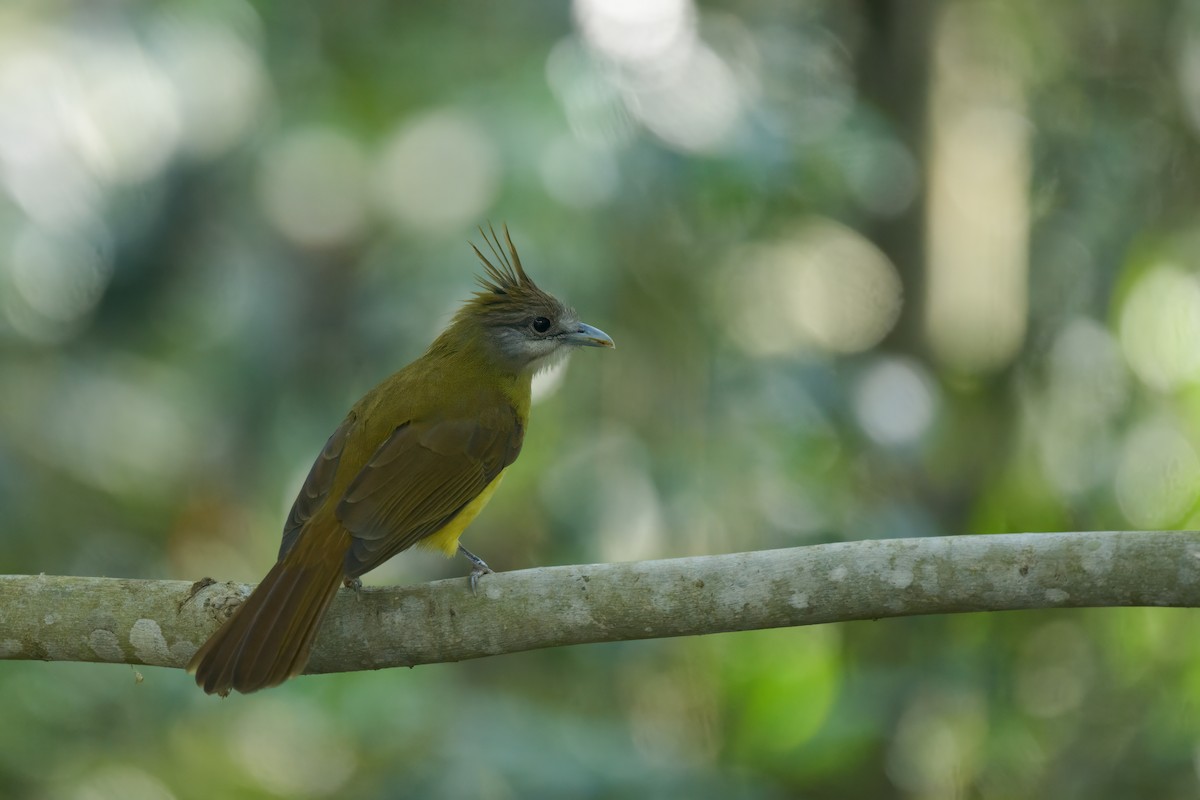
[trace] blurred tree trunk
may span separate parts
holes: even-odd
[[[920,349],[922,298],[924,287],[924,224],[927,134],[926,118],[932,56],[933,32],[939,5],[931,0],[861,0],[862,16],[865,24],[864,39],[859,49],[856,69],[862,101],[876,109],[891,124],[893,132],[917,162],[920,179],[916,196],[904,212],[893,218],[879,219],[864,233],[882,249],[898,268],[905,290],[906,301],[899,322],[888,339],[893,346],[909,352]]]

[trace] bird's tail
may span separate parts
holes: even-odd
[[[342,558],[314,557],[322,555],[306,548],[293,547],[269,572],[229,620],[208,639],[188,663],[188,672],[195,674],[197,684],[207,693],[225,696],[232,690],[247,693],[274,686],[302,672],[306,665],[318,628],[343,578]]]

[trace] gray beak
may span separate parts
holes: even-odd
[[[579,323],[576,330],[565,337],[566,342],[576,346],[605,347],[610,348],[616,347],[613,341],[605,332],[586,324]]]

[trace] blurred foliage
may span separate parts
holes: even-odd
[[[349,3],[268,2],[44,3],[10,0],[0,11],[0,559],[4,572],[257,580],[273,559],[284,514],[312,458],[349,405],[380,378],[419,354],[472,287],[474,226],[507,221],[532,275],[617,340],[615,353],[580,353],[565,373],[543,377],[523,457],[467,541],[496,568],[723,552],[876,537],[1196,525],[1200,472],[1200,145],[1200,3],[799,2]],[[1196,797],[1200,759],[1200,654],[1192,611],[1130,609],[913,619],[544,652],[414,670],[301,679],[261,695],[213,701],[177,672],[98,665],[4,663],[0,670],[0,796],[40,798],[481,797]],[[408,553],[367,579],[408,583],[466,573],[464,564]]]

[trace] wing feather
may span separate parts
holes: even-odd
[[[331,435],[312,466],[295,500],[285,524],[278,558],[282,558],[294,545],[304,526],[324,501],[332,487],[340,460],[349,434],[357,419],[356,413],[351,412]]]
[[[483,419],[451,419],[432,422],[412,421],[395,428],[349,485],[336,508],[336,515],[354,538],[345,562],[346,575],[360,575],[442,528],[514,461],[523,441],[523,428],[514,409],[506,409],[506,413],[486,415]]]

